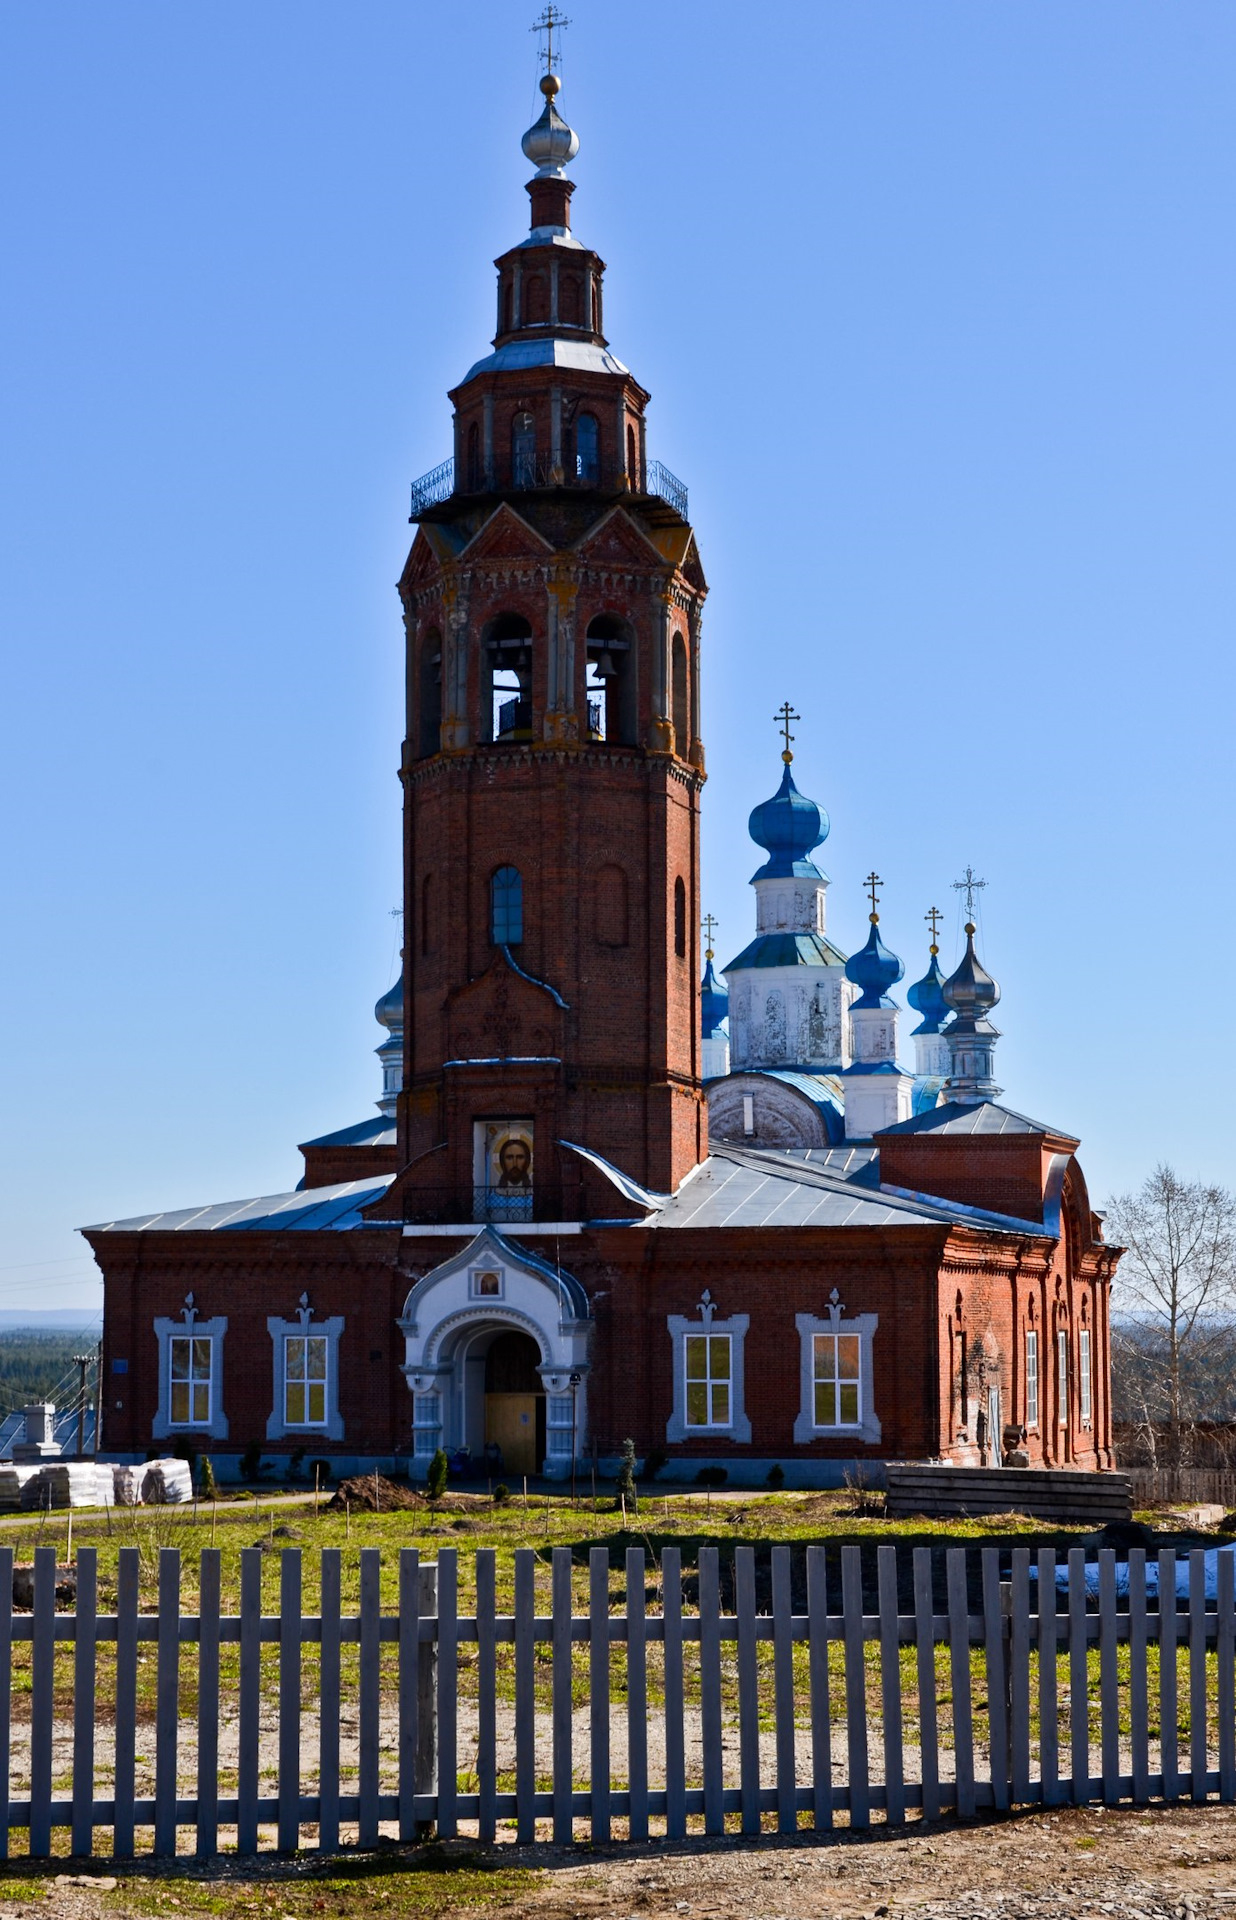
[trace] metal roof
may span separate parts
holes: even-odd
[[[380,1176],[288,1193],[215,1204],[112,1221],[85,1228],[84,1232],[205,1231],[233,1230],[262,1231],[344,1231],[367,1225],[360,1211],[378,1199],[395,1176]]]
[[[898,1135],[932,1132],[959,1135],[1010,1135],[1021,1134],[1052,1135],[1067,1139],[1075,1138],[1070,1132],[1034,1120],[990,1101],[970,1104],[946,1103],[911,1119],[880,1130],[881,1134]]]
[[[459,384],[463,386],[481,373],[502,370],[526,370],[537,367],[551,366],[573,370],[626,375],[629,370],[614,354],[591,342],[544,337],[530,340],[514,340],[472,365]]]
[[[359,1123],[301,1143],[301,1148],[352,1146],[395,1146],[397,1141],[397,1129],[393,1118],[378,1114]]]

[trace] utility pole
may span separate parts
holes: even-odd
[[[79,1386],[77,1400],[77,1426],[76,1457],[81,1460],[84,1456],[84,1433],[86,1406],[86,1373],[94,1356],[90,1354],[72,1356],[73,1364],[79,1368]]]

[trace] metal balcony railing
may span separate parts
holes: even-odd
[[[609,461],[591,462],[586,467],[575,461],[555,466],[547,454],[520,454],[508,475],[498,471],[491,480],[475,474],[456,479],[456,463],[451,457],[411,484],[411,518],[415,520],[429,508],[441,504],[454,495],[564,488],[619,492],[630,484],[626,470]],[[661,461],[647,461],[643,488],[631,484],[631,492],[663,500],[686,520],[688,516],[688,489]]]
[[[423,1188],[405,1195],[403,1217],[406,1224],[478,1224],[487,1221],[512,1224],[561,1220],[578,1221],[591,1216],[583,1183],[558,1185],[538,1181],[532,1188],[501,1188],[477,1184],[474,1188]],[[615,1196],[614,1214],[624,1211]]]

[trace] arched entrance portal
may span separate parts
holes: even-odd
[[[539,1473],[546,1449],[546,1396],[540,1374],[541,1354],[534,1339],[518,1330],[499,1331],[490,1342],[485,1357],[484,1384],[484,1445],[486,1466],[495,1473],[522,1475]]]

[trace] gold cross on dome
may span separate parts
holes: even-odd
[[[975,876],[971,866],[967,865],[964,877],[952,884],[953,890],[965,893],[967,920],[972,922],[974,914],[975,894],[986,886],[986,881]]]
[[[706,959],[710,960],[714,959],[713,934],[719,921],[709,912],[703,918],[702,925],[705,932],[705,949]]]
[[[868,891],[871,902],[872,918],[877,919],[878,896],[877,891],[884,884],[881,878],[873,869],[866,878],[864,885]]]
[[[788,764],[792,761],[791,743],[795,737],[790,730],[791,722],[797,722],[802,718],[792,708],[787,699],[774,717],[775,723],[782,732],[784,739],[783,761]]]
[[[931,927],[931,951],[933,955],[938,952],[938,926],[943,916],[940,911],[933,906],[924,916],[925,920],[929,922]]]
[[[553,39],[555,30],[560,34],[571,23],[550,1],[531,29],[533,33],[545,35],[545,43],[541,51],[544,59],[546,73],[550,75],[561,62],[561,51],[554,49]]]

